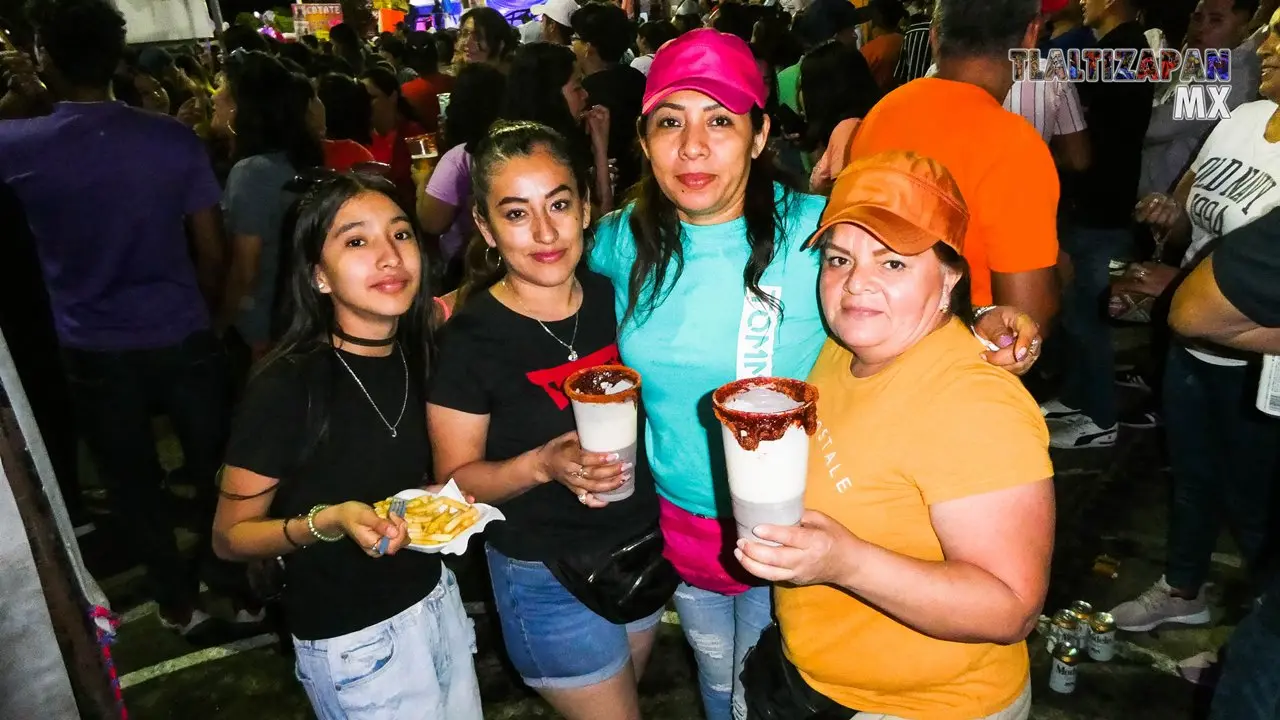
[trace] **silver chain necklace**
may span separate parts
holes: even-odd
[[[511,285],[509,281],[504,278],[504,283],[513,297],[530,318],[535,320],[544,331],[558,343],[569,351],[568,361],[573,362],[578,360],[579,356],[573,346],[576,341],[581,307],[574,314],[574,326],[571,340],[567,343],[562,340],[542,321],[532,316],[532,312]]]
[[[363,393],[379,417],[390,432],[392,438],[397,438],[397,428],[404,416],[407,405],[409,381],[407,363],[402,349],[397,343],[397,347],[404,369],[405,391],[400,412],[394,424],[388,422],[357,375],[342,357],[337,348],[333,348],[335,355],[346,369]]]

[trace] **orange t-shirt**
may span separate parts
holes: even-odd
[[[891,150],[910,150],[943,163],[955,178],[971,214],[963,254],[968,261],[972,278],[972,301],[977,307],[992,304],[991,272],[1015,273],[1054,267],[1058,259],[1056,217],[1060,183],[1050,152],[1040,135],[1022,117],[1006,111],[998,100],[976,85],[936,78],[922,78],[894,90],[877,103],[861,124],[850,149],[851,160]]]
[[[850,352],[828,340],[807,380],[819,390],[818,428],[811,441],[805,507],[825,513],[864,540],[909,557],[938,562],[945,558],[930,518],[930,506],[1052,477],[1047,428],[1036,404],[1016,377],[979,359],[982,346],[957,319],[919,341],[892,364],[869,378],[854,378],[850,372]],[[923,635],[834,586],[775,587],[775,605],[787,656],[812,688],[851,709],[921,720],[968,720],[993,714],[1009,706],[1022,691],[1028,678],[1029,660],[1026,644],[1004,645],[950,642]]]
[[[873,77],[882,90],[887,90],[893,87],[895,82],[894,73],[903,44],[903,35],[896,33],[890,33],[873,39],[862,46],[861,51],[869,66]]]

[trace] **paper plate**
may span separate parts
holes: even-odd
[[[495,507],[481,503],[472,504],[480,512],[480,518],[476,523],[449,542],[431,545],[419,544],[409,544],[407,549],[425,553],[437,553],[453,555],[462,555],[466,550],[471,536],[481,532],[491,522],[505,520],[505,516]],[[433,495],[452,499],[461,502],[466,502],[464,495],[457,486],[455,481],[451,479],[439,493],[430,493],[419,488],[410,489],[399,492],[394,497],[409,500],[420,497]]]

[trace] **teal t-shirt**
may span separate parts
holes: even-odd
[[[781,314],[745,289],[742,274],[749,257],[745,219],[713,226],[683,225],[684,269],[673,285],[668,274],[669,291],[650,315],[639,313],[619,324],[619,348],[624,362],[642,375],[642,396],[647,415],[645,431],[648,454],[659,494],[686,511],[712,518],[731,514],[720,427],[712,412],[710,395],[716,388],[735,379],[758,376],[806,378],[826,338],[817,293],[818,253],[799,247],[817,227],[825,201],[817,196],[792,192],[785,206],[775,257],[761,279],[760,288],[780,301]],[[618,318],[626,312],[629,275],[636,252],[629,224],[630,204],[599,221],[588,267],[613,281]]]

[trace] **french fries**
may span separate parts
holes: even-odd
[[[405,510],[405,519],[412,545],[438,545],[450,542],[475,524],[480,518],[478,508],[446,497],[421,496],[408,501]],[[375,502],[374,509],[379,517],[386,519],[390,508],[391,499]]]

